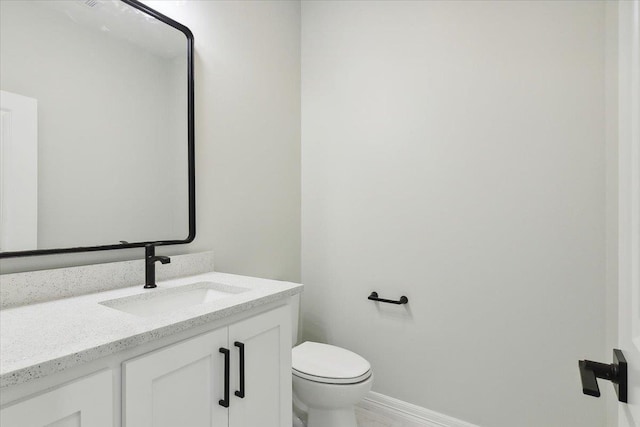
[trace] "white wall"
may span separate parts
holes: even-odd
[[[353,349],[371,361],[376,375],[374,390],[457,418],[490,427],[584,427],[605,425],[604,401],[582,396],[577,359],[610,360],[610,351],[605,352],[605,105],[604,82],[605,10],[603,2],[461,2],[378,2],[302,2],[302,259],[304,336]],[[410,297],[408,307],[377,305],[365,299],[372,290],[387,298]],[[612,386],[601,384],[604,396],[613,394]]]
[[[369,2],[304,2],[302,7],[303,113],[303,281],[305,285],[305,336],[349,347],[370,359],[376,372],[376,391],[485,426],[603,426],[603,402],[580,395],[577,359],[610,360],[605,350],[605,179],[604,8],[602,2]],[[190,2],[148,2],[193,29],[196,42],[196,128],[198,236],[194,244],[161,249],[168,254],[214,249],[218,270],[293,280],[299,276],[300,140],[300,5],[296,2]],[[8,272],[142,257],[141,249],[2,260],[2,272]],[[403,307],[377,306],[365,299],[372,289],[387,297],[410,296],[410,305]],[[603,395],[612,395],[612,389],[603,383]]]
[[[195,35],[196,99],[196,144],[197,236],[193,244],[158,249],[158,253],[171,254],[214,250],[217,270],[277,279],[299,280],[300,262],[300,4],[296,2],[264,1],[250,2],[190,1],[151,1],[145,2],[189,27]],[[3,273],[109,261],[142,258],[142,249],[91,253],[8,259],[2,259],[0,268]]]

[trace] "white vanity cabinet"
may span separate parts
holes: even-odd
[[[113,373],[108,369],[97,373],[57,387],[10,405],[0,410],[0,426],[7,427],[112,427],[114,422],[113,415]]]
[[[289,307],[281,307],[137,357],[123,363],[123,422],[125,427],[174,427],[178,426],[201,427],[279,427],[291,425],[291,315]]]
[[[298,314],[298,295],[303,289],[301,284],[220,273],[211,271],[164,281],[154,290],[143,289],[140,285],[125,288],[115,287],[105,291],[0,309],[0,427],[289,427],[292,423],[292,391],[291,352],[292,330]],[[94,276],[108,284],[112,275],[128,274],[130,266],[111,266],[96,276],[84,266],[78,271],[55,271],[38,273],[37,286],[31,284],[31,274],[17,282],[16,292],[36,292],[54,282],[60,287],[66,286],[67,280],[77,284]],[[188,263],[209,265],[200,258],[194,258]]]
[[[216,427],[227,426],[227,410],[217,403],[224,393],[224,359],[218,348],[227,348],[228,328],[224,327],[215,331],[198,336],[125,362],[123,368],[124,422],[127,427],[140,426],[158,427],[191,426]]]
[[[231,393],[229,411],[229,427],[279,427],[292,425],[292,388],[291,355],[292,338],[291,327],[291,308],[287,307],[247,319],[229,326],[229,347],[232,351],[231,364]],[[240,350],[236,343],[244,345],[244,390],[240,390],[242,383],[239,377]],[[244,398],[237,397],[239,391],[244,391]]]

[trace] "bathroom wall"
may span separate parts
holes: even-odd
[[[504,2],[306,2],[302,3],[302,262],[304,337],[350,348],[370,360],[375,371],[374,391],[483,426],[502,427],[602,426],[605,422],[605,399],[612,399],[613,388],[603,384],[603,400],[582,396],[577,359],[610,360],[610,351],[605,351],[606,214],[605,209],[605,8],[603,2],[524,1]],[[410,297],[408,306],[377,305],[365,299],[373,289],[386,298]]]
[[[214,250],[216,270],[220,271],[296,281],[300,279],[300,4],[296,2],[262,1],[232,2],[194,1],[144,1],[149,5],[190,27],[195,36],[196,98],[196,147],[197,237],[193,244],[161,248],[157,252],[165,254],[191,253],[206,250]],[[3,273],[141,258],[143,253],[142,249],[24,258],[2,259],[0,269]]]
[[[263,1],[232,2],[190,1],[169,2],[160,0],[144,2],[188,26],[194,33],[196,48],[196,128],[197,236],[189,251],[214,249],[216,270],[262,277],[299,281],[300,273],[300,8],[299,2]]]

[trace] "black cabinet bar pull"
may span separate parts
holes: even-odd
[[[225,359],[224,374],[224,399],[219,400],[219,404],[227,409],[229,406],[229,383],[230,369],[229,365],[230,359],[230,351],[225,348],[219,348],[219,352],[223,354]]]
[[[234,393],[237,397],[241,398],[245,398],[245,355],[244,344],[239,341],[234,342],[234,346],[238,347],[239,351],[239,374],[240,390]]]
[[[407,304],[409,299],[405,296],[401,296],[399,300],[393,300],[381,298],[378,297],[378,293],[374,291],[375,292],[372,292],[368,298],[369,300],[387,303],[396,304],[400,305],[401,304]]]

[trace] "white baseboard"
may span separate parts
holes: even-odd
[[[478,426],[431,410],[396,399],[374,392],[370,392],[358,406],[363,409],[372,413],[377,414],[394,421],[394,425],[405,427],[478,427]]]

